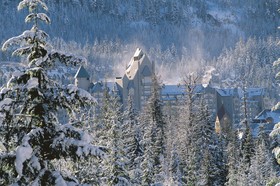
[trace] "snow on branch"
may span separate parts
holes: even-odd
[[[33,21],[37,19],[41,19],[40,20],[47,23],[48,25],[50,22],[50,18],[44,13],[32,13],[26,16],[28,17],[25,18],[25,22],[29,22]]]
[[[52,62],[54,62],[58,60],[60,62],[68,66],[68,65],[72,65],[75,66],[83,64],[87,62],[86,58],[75,56],[76,55],[61,53],[63,52],[54,51],[49,54],[49,60]]]
[[[271,133],[270,134],[271,137],[274,137],[280,135],[280,123],[277,123],[274,127]]]
[[[21,35],[13,37],[9,39],[3,44],[2,49],[4,51],[5,51],[11,46],[16,45],[20,46],[24,46],[26,47],[24,50],[25,51],[27,51],[28,46],[29,47],[31,48],[35,40],[33,39],[37,38],[36,41],[40,41],[44,43],[41,44],[45,44],[44,41],[48,36],[48,34],[41,30],[39,30],[35,27],[34,26],[31,30],[27,30],[22,33]],[[24,48],[18,50],[21,50],[17,52],[15,52],[15,54],[20,53],[23,49]]]
[[[15,50],[12,54],[14,56],[18,56],[25,55],[32,52],[32,48],[28,46],[29,47],[22,47]]]
[[[54,149],[61,149],[66,152],[75,149],[75,151],[74,152],[70,152],[66,153],[69,154],[71,158],[72,156],[81,158],[82,157],[93,156],[98,157],[102,159],[106,159],[107,157],[104,148],[92,145],[90,142],[92,141],[91,137],[86,132],[80,131],[74,127],[70,125],[61,125],[58,130],[59,130],[60,135],[53,140],[52,147]],[[71,154],[71,153],[75,153],[76,154]]]
[[[23,163],[27,160],[31,158],[33,150],[28,141],[30,140],[29,136],[25,136],[22,141],[22,143],[18,148],[17,146],[16,153],[16,157],[15,164],[16,170],[18,174],[19,177],[23,176],[22,175],[23,167]]]
[[[273,66],[278,66],[280,63],[280,58],[278,58],[275,62],[274,60]]]
[[[29,7],[30,11],[32,11],[36,8],[38,4],[40,4],[44,10],[48,11],[48,8],[46,4],[40,0],[22,0],[19,4],[17,8],[19,9],[17,10],[20,10],[26,7]]]
[[[0,101],[0,110],[3,111],[4,110],[5,111],[9,111],[13,102],[14,101],[10,98],[5,98],[4,100]]]
[[[78,181],[76,180],[70,181],[66,181],[63,177],[60,172],[56,171],[55,170],[52,174],[52,175],[55,179],[55,185],[60,186],[77,185]]]
[[[69,94],[70,94],[72,99],[76,99],[75,98],[76,95],[80,97],[80,99],[86,100],[92,102],[92,103],[96,103],[97,102],[95,98],[88,92],[83,89],[79,88],[76,86],[72,84],[70,84],[67,86],[67,90]]]
[[[55,67],[55,66],[60,64],[64,64],[67,66],[75,66],[86,63],[87,61],[86,59],[82,57],[78,57],[74,55],[69,54],[65,54],[61,52],[55,51],[51,51],[53,52],[49,52],[48,55],[47,55],[43,57],[34,59],[29,63],[29,67],[36,66],[46,68],[50,68]]]
[[[280,72],[278,72],[275,77],[278,78],[280,78]]]
[[[271,109],[274,111],[279,109],[280,107],[280,102],[279,102]]]

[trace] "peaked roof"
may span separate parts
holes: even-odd
[[[83,66],[80,66],[80,67],[77,72],[75,76],[73,77],[76,78],[90,78],[89,74],[88,73]]]
[[[132,88],[136,88],[134,86],[134,81],[132,81],[130,80],[128,84],[128,89]]]
[[[148,67],[146,65],[142,71],[142,75],[145,76],[151,76],[152,74]]]
[[[220,109],[218,111],[217,115],[220,121],[223,117],[224,117],[226,113],[225,110],[224,105],[222,105]]]
[[[256,120],[267,120],[268,118],[272,118],[274,122],[275,123],[276,123],[280,122],[280,110],[277,110],[265,109],[254,118]]]
[[[142,65],[147,64],[145,65],[150,64],[151,66],[151,63],[145,53],[139,48],[138,47],[134,55],[131,59],[127,67],[126,68],[125,74],[130,80],[134,78],[140,68],[138,68]],[[147,76],[149,76],[149,74],[152,74],[151,69],[149,70],[147,66],[146,70],[142,70],[142,71],[138,73],[142,73],[142,75]]]

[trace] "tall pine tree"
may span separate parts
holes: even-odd
[[[76,114],[86,105],[94,103],[94,98],[90,94],[83,90],[79,89],[73,85],[62,86],[51,80],[48,75],[49,70],[56,66],[56,62],[63,63],[67,65],[80,63],[82,60],[73,56],[60,53],[55,51],[51,51],[47,39],[47,34],[43,31],[39,29],[39,21],[49,23],[51,19],[44,13],[39,13],[40,7],[44,10],[48,9],[45,3],[41,0],[24,0],[19,3],[18,8],[20,10],[26,7],[30,10],[26,18],[26,22],[33,22],[32,28],[24,32],[20,35],[12,38],[6,41],[1,49],[5,50],[12,45],[20,45],[12,54],[25,57],[29,66],[18,72],[15,72],[7,84],[1,88],[0,95],[0,115],[1,119],[0,128],[0,135],[1,139],[5,140],[5,151],[0,154],[0,184],[5,185],[15,184],[22,185],[64,185],[68,183],[76,184],[80,183],[70,174],[63,174],[52,164],[55,159],[67,158],[74,161],[79,158],[90,155],[101,157],[105,156],[104,152],[98,147],[94,146],[90,143],[91,139],[87,133],[77,128],[75,123],[71,123],[62,125],[58,120],[57,113],[59,109],[64,109],[68,111],[70,120],[74,122]]]
[[[130,176],[132,184],[139,185],[141,184],[141,177],[142,173],[140,168],[140,164],[142,159],[143,152],[143,148],[141,142],[142,137],[141,134],[141,130],[136,111],[133,106],[133,101],[131,95],[129,95],[128,99],[128,103],[127,107],[124,112],[124,116],[123,120],[124,124],[123,129],[124,129],[123,133],[124,139],[124,151],[126,152],[128,160],[128,169]]]
[[[163,115],[162,108],[162,104],[159,95],[159,84],[155,75],[152,80],[153,85],[152,88],[152,93],[147,104],[145,109],[143,122],[144,126],[144,149],[145,147],[144,154],[144,162],[142,163],[143,177],[143,184],[160,183],[164,180],[165,176],[165,171],[164,169],[166,153],[166,123]]]

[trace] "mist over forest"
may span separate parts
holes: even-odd
[[[278,29],[280,25],[280,1],[275,0],[98,0],[0,0],[0,7],[0,155],[0,185],[57,185],[99,185],[122,186],[138,185],[157,186],[195,186],[234,186],[238,185],[269,186],[280,186],[280,104],[279,100],[280,54],[280,33]]]
[[[230,61],[240,52],[251,60],[258,54],[266,59],[252,63],[260,63],[261,67],[272,64],[279,54],[279,49],[277,45],[279,33],[278,28],[280,15],[277,11],[279,2],[275,0],[266,1],[262,0],[240,1],[218,0],[202,0],[198,1],[190,0],[161,0],[157,1],[143,0],[130,1],[108,0],[87,0],[55,1],[47,0],[51,17],[51,24],[47,26],[42,25],[43,29],[50,34],[51,41],[54,47],[86,57],[88,61],[88,69],[93,75],[93,80],[98,80],[105,77],[109,79],[122,74],[126,65],[137,47],[144,49],[150,59],[156,62],[157,69],[166,83],[180,82],[180,78],[187,72],[194,71],[203,71],[200,66],[214,66],[217,70],[216,74],[224,74],[236,66],[236,60]],[[24,23],[23,17],[27,10],[18,12],[15,8],[17,1],[2,0],[0,8],[1,16],[0,21],[5,27],[0,27],[0,44],[8,38],[19,34],[21,30],[27,29],[29,25]],[[14,61],[9,53],[0,53],[0,61]],[[219,77],[219,83],[227,78],[236,79],[237,74],[230,74],[234,77]],[[252,80],[258,85],[265,84],[257,80]],[[249,46],[251,42],[256,42],[258,46]],[[243,63],[244,59],[240,59],[238,63]],[[226,69],[220,69],[221,64]],[[268,56],[263,56],[262,51]]]

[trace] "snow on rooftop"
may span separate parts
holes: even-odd
[[[235,89],[229,88],[224,88],[222,89],[216,89],[217,92],[222,96],[232,96],[233,94],[233,90]]]
[[[255,117],[255,119],[264,120],[266,120],[268,118],[272,118],[274,123],[276,123],[280,122],[280,110],[275,110],[271,111],[270,109],[265,109],[267,110],[263,110],[259,115]]]
[[[240,98],[244,97],[244,92],[240,87],[238,88],[220,88],[215,90],[222,96],[238,96]],[[264,89],[262,88],[247,88],[246,91],[247,97],[249,97],[260,96],[264,94]]]
[[[139,48],[137,48],[135,53],[134,56],[135,57],[140,57],[141,54],[143,54],[142,50]]]
[[[185,87],[181,85],[164,85],[163,87],[162,85],[161,94],[164,95],[172,95],[185,94],[186,90],[185,92]]]

